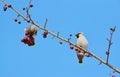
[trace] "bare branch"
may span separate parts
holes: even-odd
[[[31,19],[32,21],[31,16],[29,13],[29,11],[32,5],[33,7],[32,3],[31,5],[32,0],[30,0],[30,1],[27,7],[26,8],[26,18],[28,18],[30,23]]]
[[[112,44],[112,39],[114,31],[115,33],[116,25],[114,28],[110,28],[111,33],[110,34],[110,39],[107,39],[109,43],[108,46],[108,50],[106,52],[107,58],[106,62],[108,63],[110,53],[110,49]]]
[[[30,0],[29,5],[31,4],[32,0]]]
[[[48,21],[47,17],[44,25],[44,27],[45,29]]]

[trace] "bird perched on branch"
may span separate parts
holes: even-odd
[[[81,47],[87,50],[88,48],[88,42],[86,38],[83,34],[84,33],[80,32],[76,34],[76,36],[78,39],[76,43],[76,45]],[[78,49],[77,52],[77,56],[79,60],[79,63],[82,63],[83,61],[83,60],[85,53],[83,50]]]
[[[30,26],[25,29],[26,33],[27,35],[28,33],[28,35],[33,37],[37,35],[37,29],[35,25],[31,25],[33,26]]]
[[[23,42],[25,44],[27,44],[29,46],[34,46],[35,45],[35,41],[33,40],[35,40],[35,36],[36,36],[38,30],[37,29],[35,25],[34,25],[27,27],[25,30],[25,37],[20,41]]]

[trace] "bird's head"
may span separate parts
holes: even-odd
[[[77,36],[75,37],[80,38],[78,37],[84,33],[80,32],[75,35]]]

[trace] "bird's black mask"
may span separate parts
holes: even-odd
[[[79,34],[74,35],[78,38],[79,38]]]

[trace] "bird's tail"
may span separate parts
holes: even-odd
[[[79,64],[82,64],[83,63],[82,60],[79,60]]]
[[[83,63],[83,59],[84,55],[80,55],[78,54],[79,63],[82,64]]]

